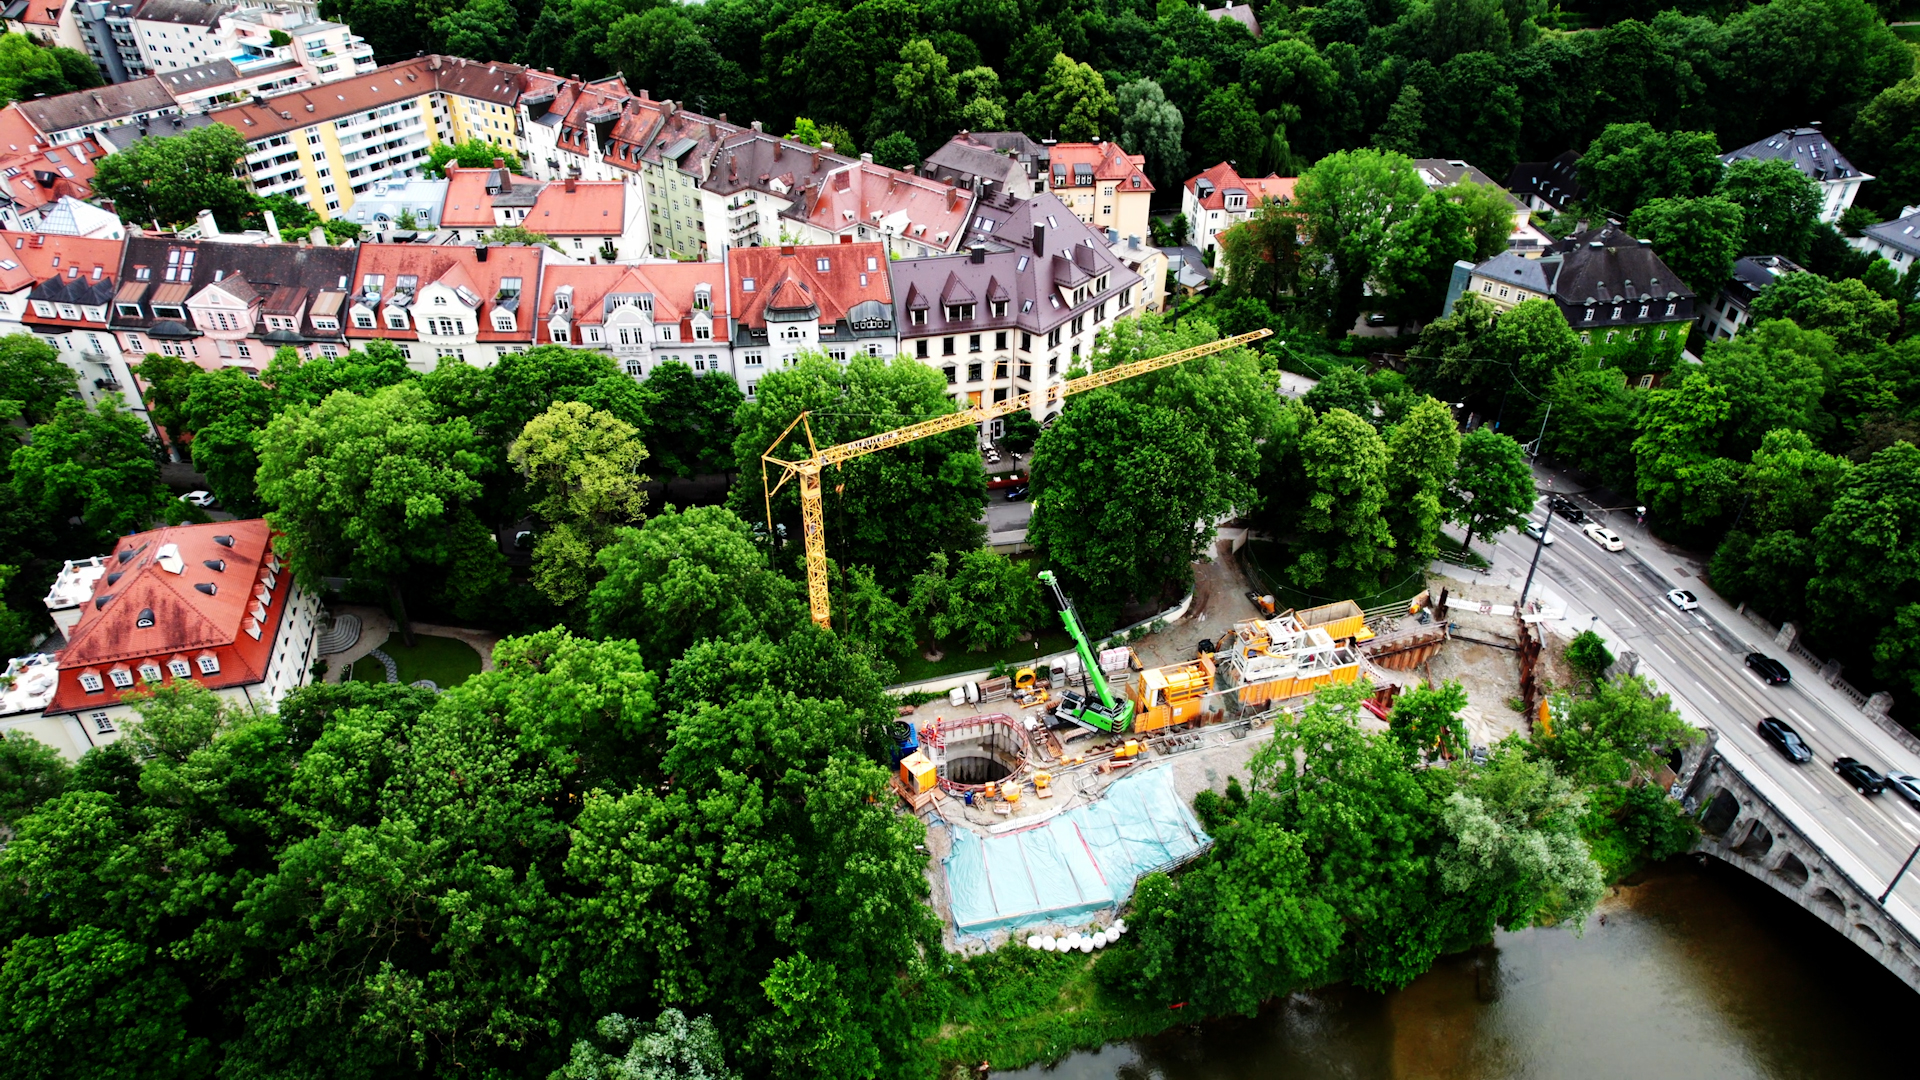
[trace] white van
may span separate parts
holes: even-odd
[[[1597,523],[1590,523],[1584,527],[1583,532],[1591,540],[1607,551],[1624,551],[1624,541],[1614,532]]]

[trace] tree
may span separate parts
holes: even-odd
[[[1856,116],[1847,142],[1848,154],[1861,168],[1876,176],[1875,189],[1867,194],[1889,209],[1920,203],[1920,75],[1913,75],[1879,92]]]
[[[1473,538],[1518,528],[1527,521],[1536,497],[1533,476],[1521,446],[1511,438],[1482,425],[1461,438],[1456,470],[1442,498],[1450,521],[1467,529],[1463,547],[1470,549]]]
[[[1920,545],[1915,534],[1920,512],[1920,448],[1902,441],[1882,450],[1847,473],[1838,485],[1832,508],[1812,532],[1817,575],[1808,583],[1809,605],[1822,627],[1837,631],[1849,626],[1883,626],[1882,641],[1891,641],[1900,628],[1894,613],[1905,605],[1920,601]]]
[[[919,146],[912,137],[901,131],[894,131],[873,141],[873,155],[876,163],[888,168],[907,169],[916,166],[920,160]]]
[[[823,511],[829,555],[843,564],[871,566],[883,587],[901,589],[932,552],[972,550],[985,539],[980,515],[986,492],[976,433],[969,428],[915,441],[848,461],[824,485]],[[815,444],[823,447],[887,431],[956,410],[941,373],[908,357],[890,361],[858,354],[844,365],[819,353],[806,353],[784,370],[770,371],[759,381],[755,398],[741,407],[734,453],[739,467],[757,472],[763,452],[791,460],[808,456],[805,432],[796,427],[774,446],[802,411],[811,410],[809,422]],[[773,515],[797,541],[802,535],[796,484],[790,484],[773,499]],[[763,501],[743,483],[729,492],[729,505],[743,518],[760,519],[765,513]]]
[[[1473,247],[1470,258],[1476,263],[1483,262],[1506,250],[1514,225],[1514,209],[1509,195],[1499,188],[1463,180],[1438,192],[1441,199],[1457,203],[1465,212]]]
[[[925,38],[915,38],[901,48],[890,79],[892,93],[888,96],[886,108],[877,112],[872,122],[881,131],[891,130],[904,132],[923,153],[935,148],[944,137],[950,121],[959,110],[958,78],[950,72],[948,59]]]
[[[1589,202],[1618,214],[1630,214],[1652,199],[1691,199],[1708,195],[1723,173],[1717,142],[1710,133],[1690,131],[1659,132],[1646,122],[1609,124],[1591,143],[1576,165]]]
[[[738,1080],[738,1074],[726,1068],[722,1043],[710,1016],[701,1016],[689,1021],[678,1009],[664,1009],[652,1025],[634,1021],[616,1013],[602,1017],[594,1028],[601,1042],[614,1045],[611,1052],[600,1049],[593,1041],[576,1040],[568,1063],[553,1075],[556,1080]]]
[[[1336,409],[1343,409],[1357,416],[1370,420],[1375,412],[1369,383],[1359,369],[1341,366],[1333,368],[1301,397],[1301,403],[1317,413],[1324,414]]]
[[[57,403],[48,421],[31,429],[29,443],[13,451],[10,463],[12,496],[49,527],[64,530],[70,521],[77,521],[77,542],[94,547],[109,545],[116,536],[145,529],[161,514],[177,505],[159,485],[159,453],[143,421],[118,407],[113,398],[103,399],[95,410],[72,398]]]
[[[1788,274],[1775,279],[1750,306],[1750,319],[1756,324],[1767,320],[1788,319],[1803,329],[1825,331],[1843,352],[1867,353],[1888,340],[1900,323],[1898,304],[1877,294],[1856,278],[1830,281],[1816,274]]]
[[[485,57],[508,55],[518,35],[518,16],[512,5],[505,0],[468,0],[461,7],[433,20],[428,29],[446,52],[460,56]]]
[[[1745,158],[1729,164],[1714,193],[1742,207],[1745,225],[1741,251],[1747,254],[1777,254],[1797,262],[1805,260],[1812,244],[1823,198],[1817,185],[1786,160]]]
[[[1722,432],[1732,413],[1728,391],[1705,373],[1695,372],[1676,385],[1652,390],[1638,416],[1638,437],[1634,440],[1639,496],[1657,521],[1669,527],[1703,529],[1729,510],[1738,480],[1739,463],[1716,454]]]
[[[1608,668],[1614,664],[1615,658],[1605,645],[1604,639],[1593,630],[1585,630],[1574,636],[1565,648],[1563,655],[1576,674],[1584,678],[1590,683],[1598,683]]]
[[[176,135],[140,139],[124,150],[97,160],[92,185],[97,198],[110,202],[120,217],[133,222],[157,222],[162,226],[193,224],[200,209],[210,210],[222,229],[239,231],[245,219],[256,212],[257,200],[249,183],[234,176],[236,165],[247,152],[244,138],[233,127],[213,123]]]
[[[1007,123],[1007,102],[1001,90],[999,75],[994,69],[984,66],[975,66],[960,72],[957,77],[958,120],[970,130],[984,131],[1005,129]],[[849,140],[847,153],[858,152]]]
[[[1229,161],[1250,175],[1259,175],[1265,162],[1265,134],[1263,122],[1250,97],[1240,83],[1230,83],[1210,90],[1197,108],[1195,130],[1200,139],[1199,158],[1205,161]]]
[[[1375,134],[1372,145],[1382,152],[1401,154],[1410,158],[1422,157],[1426,124],[1422,94],[1416,85],[1408,82],[1400,91],[1380,129]]]
[[[102,85],[103,81],[96,66],[84,52],[56,46],[45,45],[23,33],[0,34],[0,105],[39,96],[51,97]]]
[[[0,337],[0,417],[24,419],[29,425],[43,423],[49,419],[58,403],[71,397],[78,383],[77,372],[60,361],[58,351],[34,334],[15,333]]]
[[[1767,432],[1740,479],[1745,504],[1714,555],[1710,570],[1715,589],[1781,621],[1800,619],[1806,614],[1809,582],[1816,570],[1811,533],[1831,511],[1839,485],[1853,466],[1846,458],[1820,452],[1805,431],[1779,430]]]
[[[906,607],[896,601],[878,582],[871,568],[856,566],[847,568],[843,574],[835,566],[832,622],[836,633],[856,648],[863,649],[875,658],[875,664],[885,663],[881,657],[906,658],[917,645],[914,620]],[[944,570],[946,555],[937,552],[934,557]]]
[[[260,377],[260,383],[273,391],[273,412],[283,411],[295,404],[318,405],[335,392],[344,390],[366,398],[385,386],[413,381],[420,377],[408,366],[405,354],[391,342],[375,340],[367,343],[364,351],[354,350],[342,357],[303,359],[297,350],[287,346],[276,350]],[[196,380],[189,387],[203,393],[205,385]],[[243,377],[243,373],[234,372],[229,378]],[[216,416],[232,414],[220,411]]]
[[[733,427],[733,415],[743,400],[733,376],[718,372],[696,374],[684,362],[670,361],[658,365],[641,386],[648,426],[641,433],[656,469],[668,480],[729,471],[734,467],[733,441],[737,433]]]
[[[1143,78],[1119,85],[1115,94],[1121,129],[1118,142],[1130,153],[1145,155],[1147,162],[1147,171],[1156,187],[1166,191],[1185,180],[1186,154],[1182,144],[1185,130],[1183,118],[1177,106],[1167,100],[1164,92],[1157,82]]]
[[[1306,549],[1298,553],[1291,575],[1295,582],[1310,588],[1324,580],[1330,571],[1342,571],[1349,581],[1371,580],[1392,564],[1394,539],[1386,521],[1388,450],[1371,425],[1343,409],[1335,409],[1322,416],[1304,433],[1299,446],[1306,499],[1297,523],[1307,539]]]
[[[1668,695],[1655,693],[1651,684],[1640,676],[1624,675],[1596,683],[1592,696],[1575,699],[1555,698],[1551,736],[1543,733],[1534,742],[1540,752],[1570,776],[1589,785],[1616,784],[1629,780],[1636,771],[1649,771],[1660,764],[1669,750],[1697,742],[1700,735],[1677,714]]]
[[[1434,199],[1410,161],[1401,155],[1363,149],[1332,154],[1318,162],[1302,176],[1295,189],[1295,205],[1303,218],[1303,230],[1312,258],[1302,265],[1314,267],[1323,295],[1321,303],[1329,336],[1345,336],[1357,316],[1364,287],[1371,281],[1389,280],[1405,267],[1425,264],[1424,237],[1416,234],[1415,223],[1423,205]]]
[[[535,583],[554,603],[565,606],[585,596],[590,588],[596,555],[608,543],[613,527],[640,518],[645,505],[647,477],[639,471],[648,455],[633,427],[608,413],[579,402],[559,402],[527,424],[520,437],[508,448],[508,461],[528,482],[533,511],[546,526],[533,549]]]
[[[163,432],[171,443],[178,447],[186,430],[184,408],[191,391],[194,377],[204,371],[198,365],[177,357],[149,353],[129,369],[146,386],[142,392],[152,423]]]
[[[1511,743],[1498,748],[1485,764],[1467,773],[1459,788],[1447,796],[1440,812],[1442,832],[1450,841],[1435,858],[1443,892],[1459,898],[1473,915],[1468,924],[1481,931],[1555,922],[1585,923],[1603,893],[1604,881],[1578,828],[1587,803],[1553,766]]]
[[[1049,62],[1044,76],[1035,89],[1022,97],[1015,107],[1015,116],[1021,120],[1024,129],[1044,133],[1064,141],[1089,141],[1099,136],[1109,117],[1116,110],[1116,101],[1103,76],[1090,64],[1075,61],[1063,53],[1056,53]]]
[[[1459,714],[1468,704],[1467,694],[1459,682],[1449,681],[1437,687],[1417,686],[1396,696],[1388,720],[1390,733],[1416,760],[1429,761],[1462,757],[1467,750],[1468,734]]]
[[[517,154],[509,147],[491,142],[471,138],[451,144],[436,141],[430,145],[428,157],[422,168],[423,174],[431,178],[444,178],[447,165],[451,163],[462,168],[491,168],[496,159],[503,161],[505,169],[517,175],[523,167]]]
[[[1733,261],[1741,255],[1749,229],[1741,207],[1720,194],[1697,198],[1649,198],[1633,212],[1627,226],[1629,234],[1649,242],[1660,259],[1698,295],[1713,295],[1729,278]]]
[[[1221,262],[1227,290],[1232,296],[1246,295],[1256,297],[1271,305],[1282,303],[1296,291],[1301,269],[1298,216],[1282,203],[1266,202],[1245,220],[1228,229],[1220,236]]]
[[[472,426],[464,417],[443,418],[416,382],[386,386],[366,396],[338,391],[317,405],[295,405],[275,417],[260,435],[259,496],[270,508],[267,520],[284,535],[279,547],[306,588],[320,588],[322,577],[338,575],[386,585],[404,636],[411,640],[401,584],[419,571],[436,570],[445,575],[447,589],[482,591],[505,578],[503,558],[470,505],[482,493],[478,477],[487,466]]]
[[[664,510],[637,528],[619,528],[597,559],[602,577],[587,596],[588,623],[597,637],[633,640],[649,663],[660,670],[696,642],[710,638],[745,638],[764,633],[774,634],[805,619],[792,585],[774,574],[744,521],[722,507],[693,507],[684,511]]]
[[[520,225],[509,225],[498,227],[485,233],[484,242],[491,244],[522,244],[530,246],[545,246],[557,251],[562,250],[558,242],[554,240],[547,234],[528,229]]]
[[[1550,380],[1547,397],[1553,414],[1545,432],[1541,452],[1567,461],[1578,461],[1615,491],[1638,490],[1635,475],[1637,461],[1630,443],[1622,438],[1622,433],[1636,428],[1638,411],[1649,395],[1629,388],[1625,374],[1615,367],[1580,371],[1562,367]]]
[[[1008,648],[1042,617],[1038,579],[1029,570],[987,547],[962,554],[946,587],[943,609],[932,618],[931,627],[935,638],[961,640],[970,651]]]
[[[1779,429],[1821,432],[1827,425],[1820,403],[1827,392],[1827,374],[1834,363],[1832,340],[1818,330],[1805,330],[1785,320],[1773,319],[1751,324],[1738,338],[1715,341],[1706,347],[1699,372],[1728,394],[1729,414],[1714,445],[1721,456],[1738,460],[1747,458],[1760,446],[1764,435]]]
[[[47,801],[61,794],[67,785],[72,770],[59,752],[21,731],[11,731],[0,736],[0,826],[11,829],[25,816]]]
[[[1386,435],[1388,500],[1385,509],[1386,522],[1400,558],[1423,564],[1438,556],[1438,534],[1445,515],[1442,498],[1455,474],[1462,439],[1449,407],[1431,397],[1422,397]]]

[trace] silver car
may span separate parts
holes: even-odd
[[[1887,774],[1888,786],[1916,808],[1920,808],[1920,777],[1901,772],[1891,772]]]

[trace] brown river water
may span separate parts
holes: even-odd
[[[1565,1080],[1745,1078],[1832,1080],[1912,1074],[1907,1040],[1920,1026],[1920,997],[1829,928],[1766,887],[1723,865],[1682,858],[1652,869],[1610,895],[1579,936],[1564,929],[1503,933],[1485,948],[1447,959],[1402,991],[1380,995],[1341,987],[1292,996],[1253,1019],[1216,1022],[1072,1056],[1052,1066],[992,1074],[999,1078],[1063,1080]]]

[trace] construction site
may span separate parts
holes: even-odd
[[[1195,564],[1195,588],[1182,603],[1143,624],[1091,641],[1066,590],[1050,571],[1040,570],[1038,583],[1075,647],[1007,671],[978,672],[896,690],[904,694],[934,692],[932,702],[901,708],[892,784],[902,807],[928,825],[929,881],[949,950],[983,952],[1019,936],[1035,948],[1093,951],[1125,933],[1117,914],[1140,878],[1200,858],[1212,844],[1190,807],[1201,789],[1223,791],[1279,726],[1324,689],[1364,682],[1370,689],[1360,723],[1383,731],[1401,689],[1452,679],[1456,667],[1472,668],[1466,724],[1473,753],[1527,727],[1549,688],[1541,660],[1551,614],[1483,600],[1456,605],[1445,585],[1372,609],[1350,600],[1288,609],[1252,587],[1231,540],[1219,541],[1215,558]],[[963,427],[981,428],[1017,411],[1048,412],[1058,399],[1267,337],[1261,330],[1133,363],[839,445],[817,446],[803,411],[762,457],[769,532],[773,527],[773,496],[792,480],[797,488],[813,621],[832,626],[822,492],[824,472],[850,460]],[[1500,655],[1452,656],[1462,645]]]

